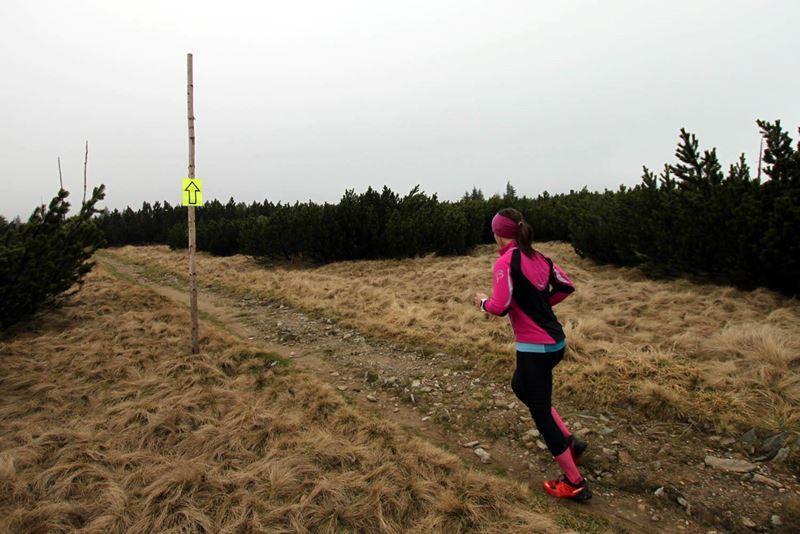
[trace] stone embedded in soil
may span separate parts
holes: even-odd
[[[413,380],[411,384],[411,387],[414,388],[419,388],[421,385],[421,381],[419,380]]]
[[[524,433],[522,437],[523,441],[529,441],[539,437],[540,435],[539,431],[536,429],[530,429]]]
[[[463,444],[464,447],[471,448],[477,446],[480,442],[481,441],[475,440]]]
[[[547,449],[547,445],[543,442],[540,440],[536,440],[536,444],[538,448],[542,450],[546,450]]]
[[[341,386],[337,386],[337,389],[341,391],[344,391],[348,389],[348,386],[342,385]]]
[[[779,515],[775,514],[773,514],[770,519],[770,523],[775,527],[778,527],[783,525],[782,521]]]
[[[787,458],[790,451],[789,447],[784,447],[780,449],[779,448],[778,452],[773,459],[774,462],[780,462],[786,459]]]
[[[652,462],[651,463],[651,467],[653,471],[657,471],[661,470],[662,465],[661,462],[662,461],[656,460]]]
[[[770,437],[764,440],[762,444],[761,449],[766,452],[776,450],[782,448],[791,435],[787,432],[781,432]]]
[[[654,495],[659,498],[664,499],[668,499],[675,502],[683,508],[685,509],[686,513],[691,515],[692,507],[687,498],[676,486],[662,486],[655,490]]]
[[[483,463],[489,463],[491,460],[491,455],[485,450],[481,447],[477,447],[472,451],[481,459],[479,460]]]
[[[367,395],[366,399],[372,402],[377,402],[378,400],[375,396],[371,395]]]
[[[741,521],[743,526],[750,528],[754,528],[757,526],[749,517],[745,516],[741,518]]]
[[[750,430],[743,434],[740,438],[740,440],[743,444],[751,446],[755,445],[758,441],[758,437],[755,428],[751,428]]]
[[[705,457],[704,461],[706,465],[729,472],[746,473],[754,471],[757,467],[757,465],[744,460],[714,457],[710,455]]]
[[[778,481],[769,477],[757,473],[753,475],[752,481],[768,485],[775,488],[781,488],[782,484]]]

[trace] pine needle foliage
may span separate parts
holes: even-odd
[[[69,193],[62,188],[49,204],[37,207],[26,222],[3,222],[0,228],[0,328],[4,329],[44,307],[55,304],[92,269],[93,263],[89,260],[102,242],[103,236],[92,217],[98,212],[97,203],[104,198],[104,185],[95,188],[91,197],[76,215],[68,216],[70,205],[67,200]]]
[[[385,187],[380,192],[371,188],[360,194],[348,189],[337,204],[255,202],[250,204],[212,201],[198,210],[198,248],[216,255],[243,254],[266,258],[295,259],[324,263],[343,260],[414,257],[428,254],[455,255],[467,253],[477,244],[494,242],[489,221],[502,208],[512,206],[522,211],[533,227],[536,241],[569,241],[580,255],[605,263],[626,266],[641,266],[655,276],[697,275],[747,288],[765,286],[793,296],[800,286],[800,152],[779,122],[757,121],[766,145],[763,157],[765,180],[752,176],[744,155],[725,169],[714,148],[702,149],[696,136],[684,129],[680,131],[675,163],[665,165],[660,173],[645,169],[638,185],[603,191],[580,190],[554,196],[545,192],[534,198],[519,195],[509,181],[503,194],[486,197],[475,186],[456,202],[442,201],[416,187],[403,197]],[[114,211],[100,220],[109,245],[168,243],[173,249],[186,247],[186,208],[144,203],[141,210]]]

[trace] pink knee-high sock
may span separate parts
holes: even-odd
[[[564,437],[567,438],[572,435],[567,427],[554,407],[551,407],[551,412],[552,416]]]
[[[583,479],[576,465],[569,448],[559,455],[554,457],[567,479],[574,485],[578,485],[582,483]]]

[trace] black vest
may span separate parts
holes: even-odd
[[[560,284],[556,278],[552,261],[544,255],[541,256],[549,263],[549,280],[544,290],[540,290],[529,280],[523,274],[521,268],[521,252],[518,248],[513,250],[510,271],[513,284],[512,296],[519,309],[552,337],[556,343],[566,339],[563,329],[549,303],[550,296],[554,293],[556,288],[565,291],[572,292],[574,288]]]

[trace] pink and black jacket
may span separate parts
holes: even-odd
[[[508,314],[517,344],[517,350],[524,352],[549,352],[563,348],[565,344],[565,337],[562,327],[551,307],[563,300],[574,291],[574,285],[568,276],[548,258],[536,250],[530,258],[520,251],[516,242],[512,241],[499,251],[500,255],[493,266],[493,295],[482,302],[481,308],[488,313],[500,316]]]

